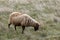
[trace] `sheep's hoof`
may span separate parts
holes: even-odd
[[[24,32],[21,33],[24,34]]]

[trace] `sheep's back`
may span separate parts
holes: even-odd
[[[36,23],[29,15],[23,14],[23,15],[15,17],[16,18],[12,18],[14,19],[14,23],[20,24],[19,23],[22,25],[27,26],[31,26]]]

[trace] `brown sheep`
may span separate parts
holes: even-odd
[[[34,27],[35,32],[36,31],[39,29],[40,24],[34,19],[33,18],[26,14],[21,14],[23,15],[17,16],[12,18],[13,21],[10,23],[14,25],[16,31],[16,26],[22,26],[22,33],[24,33],[24,31],[25,27],[29,27],[30,26]],[[8,24],[8,27],[10,27],[10,24]],[[10,20],[11,22],[11,19]]]

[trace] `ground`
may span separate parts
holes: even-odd
[[[0,0],[0,40],[60,40],[60,0]],[[34,31],[33,27],[28,27],[27,29],[27,26],[24,32],[24,34],[21,34],[22,29],[21,26],[18,26],[16,31],[15,32],[14,27],[12,24],[9,30],[8,27],[8,22],[9,14],[13,12],[15,11],[28,14],[29,15],[36,20],[42,25],[40,26],[38,31]]]

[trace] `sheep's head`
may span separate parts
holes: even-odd
[[[34,29],[36,32],[39,28],[39,24],[37,22],[34,28]]]

